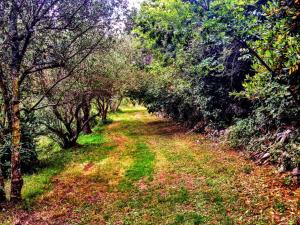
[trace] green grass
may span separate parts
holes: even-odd
[[[91,133],[93,134],[86,135],[82,135],[79,137],[77,142],[81,145],[99,145],[104,143],[105,141],[105,139],[103,135],[101,134],[95,133]]]
[[[134,159],[134,162],[132,166],[127,171],[125,176],[130,180],[135,181],[136,181],[145,176],[151,176],[153,172],[153,162],[155,157],[153,153],[145,143],[137,143],[136,145],[136,149],[133,153],[132,155]]]
[[[82,134],[78,139],[78,143],[85,146],[79,148],[75,148],[66,150],[62,150],[55,142],[50,139],[46,137],[41,137],[38,142],[38,149],[41,149],[39,155],[41,167],[36,173],[29,175],[24,176],[24,186],[22,191],[22,195],[25,201],[26,207],[30,205],[34,200],[34,199],[42,194],[47,190],[51,189],[51,178],[63,171],[68,163],[72,162],[98,161],[102,160],[106,157],[108,152],[114,149],[114,146],[99,146],[107,141],[105,137],[102,133],[103,129],[103,126],[98,126],[93,129],[94,133],[87,135]],[[98,145],[96,148],[93,146]]]
[[[93,129],[93,133],[88,135],[81,134],[78,139],[78,143],[84,146],[79,148],[77,147],[72,149],[66,150],[62,150],[57,143],[47,137],[40,137],[38,140],[38,150],[41,167],[33,174],[24,176],[24,184],[22,192],[22,195],[24,199],[24,203],[26,208],[30,206],[38,196],[42,195],[46,191],[50,190],[52,186],[51,183],[51,178],[58,174],[64,170],[66,165],[72,162],[83,162],[90,161],[95,162],[100,161],[106,158],[108,152],[112,151],[116,147],[112,145],[104,146],[100,146],[108,141],[103,133],[106,125],[100,124]]]
[[[173,126],[148,114],[143,107],[125,108],[109,116],[115,122],[110,125],[100,125],[93,129],[93,135],[81,135],[78,142],[81,146],[63,152],[50,143],[54,149],[52,154],[45,154],[42,158],[44,165],[35,175],[25,177],[24,197],[29,201],[34,199],[50,189],[62,191],[66,196],[54,196],[61,205],[57,207],[55,200],[38,203],[31,208],[34,212],[46,203],[48,212],[41,211],[53,215],[66,216],[63,223],[70,224],[153,224],[187,225],[208,224],[270,224],[271,216],[276,214],[284,217],[292,207],[277,194],[273,199],[269,194],[269,190],[261,179],[257,174],[258,170],[254,165],[221,149],[207,140],[203,140],[195,146],[195,141],[200,137],[196,135],[187,135],[183,133],[172,133]],[[61,173],[56,179],[62,182],[51,185],[51,177]],[[64,184],[72,180],[74,189]],[[63,215],[62,210],[72,208],[75,215],[69,210]],[[290,216],[287,220],[292,225],[295,220]],[[44,149],[49,149],[44,145]]]
[[[177,214],[175,218],[175,220],[174,225],[191,224],[196,225],[205,224],[205,222],[207,222],[207,217],[200,214],[192,212],[188,212],[188,213]]]
[[[98,162],[106,158],[108,153],[116,148],[117,147],[113,145],[97,146],[95,148],[95,144],[91,144],[90,146],[86,145],[88,146],[81,147],[77,149],[73,153],[73,161],[77,163],[92,162]]]
[[[128,190],[133,187],[133,182],[137,181],[142,178],[145,177],[151,177],[153,173],[153,168],[155,157],[154,153],[150,151],[149,147],[144,143],[140,142],[138,142],[137,144],[136,142],[135,150],[130,153],[132,154],[130,154],[134,161],[130,168],[126,171],[124,179],[120,182],[119,186],[120,190],[124,190],[122,191]]]
[[[41,168],[37,173],[30,175],[26,175],[24,178],[24,187],[22,191],[23,198],[27,201],[31,201],[33,200],[38,196],[42,194],[51,187],[50,182],[51,178],[56,175],[64,169],[66,164],[70,162],[72,158],[72,153],[71,151],[67,151],[63,152],[62,150],[62,152],[54,154],[44,161],[42,161],[43,165],[44,168]]]

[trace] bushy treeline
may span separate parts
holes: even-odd
[[[268,161],[279,162],[281,170],[297,168],[300,162],[299,116],[300,110],[299,98],[300,64],[300,2],[287,0],[258,0],[243,1],[239,0],[151,0],[145,2],[135,19],[133,34],[136,38],[141,57],[139,66],[149,74],[130,95],[144,102],[150,111],[163,113],[175,120],[182,122],[195,130],[203,132],[222,131],[228,133],[230,143],[235,147],[242,147],[250,151],[251,155],[262,161]]]

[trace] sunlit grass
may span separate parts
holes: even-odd
[[[153,173],[153,168],[155,156],[153,152],[151,152],[149,148],[145,143],[139,142],[137,142],[135,148],[133,151],[129,153],[132,158],[133,158],[133,162],[126,172],[125,175],[124,179],[120,182],[119,186],[120,190],[124,191],[133,188],[133,182],[137,181],[142,178],[145,177],[150,177]]]
[[[272,203],[267,189],[260,188],[267,183],[262,178],[263,173],[255,174],[262,169],[257,169],[253,164],[224,149],[220,146],[197,135],[187,135],[183,132],[174,130],[171,122],[162,121],[148,114],[143,107],[139,106],[135,108],[123,108],[118,112],[109,115],[113,123],[106,125],[99,125],[93,129],[93,134],[80,136],[79,142],[80,146],[64,152],[56,149],[54,153],[48,155],[45,166],[34,175],[25,177],[25,186],[23,193],[28,202],[32,201],[37,203],[25,205],[36,211],[39,206],[45,204],[34,201],[38,196],[44,197],[58,192],[65,193],[70,197],[55,195],[56,199],[50,202],[47,210],[52,210],[54,214],[63,215],[67,224],[93,224],[167,224],[268,224],[274,214],[283,215],[290,210],[289,205],[278,195]],[[64,209],[71,208],[79,220],[69,218],[69,212],[60,210],[55,204],[61,201]],[[51,183],[51,179],[54,175],[59,182]],[[291,218],[291,225],[294,218]]]
[[[102,134],[96,133],[91,133],[93,134],[83,135],[82,135],[79,137],[77,142],[82,145],[97,145],[101,144],[105,142],[104,136]]]

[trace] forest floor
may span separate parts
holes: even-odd
[[[5,224],[38,225],[47,224],[87,224],[91,225],[102,224],[251,224],[297,224],[297,218],[300,218],[300,189],[289,187],[289,176],[278,174],[272,166],[258,166],[227,147],[207,139],[197,134],[187,134],[185,130],[170,121],[156,117],[147,113],[144,108],[129,108],[112,115],[113,123],[96,128],[93,134],[82,136],[79,142],[82,146],[60,154],[59,158],[54,159],[51,165],[32,176],[26,177],[24,192],[25,200],[24,204],[16,209],[7,205],[0,214],[0,223]]]

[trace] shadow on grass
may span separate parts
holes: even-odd
[[[51,188],[51,178],[61,172],[65,167],[72,159],[72,150],[62,151],[57,153],[51,154],[48,158],[41,161],[39,170],[35,174],[24,176],[24,187],[22,191],[23,197],[26,203],[31,203],[35,198]]]
[[[93,129],[93,133],[88,135],[81,134],[78,140],[78,146],[67,150],[60,150],[57,148],[53,149],[53,143],[46,141],[46,145],[41,147],[47,150],[41,160],[40,165],[36,173],[24,176],[24,186],[22,193],[24,200],[24,209],[30,209],[36,198],[52,188],[53,184],[51,181],[52,178],[62,172],[66,167],[66,166],[72,162],[78,163],[89,162],[97,162],[105,159],[110,151],[114,150],[117,146],[105,144],[109,141],[105,137],[104,133],[106,126],[114,122],[110,119],[105,123],[100,123]],[[132,114],[145,111],[145,109],[141,107],[137,108],[125,108],[113,114]],[[134,167],[132,172],[138,172],[138,167],[141,167],[141,162],[143,157],[137,156],[138,159]],[[145,171],[141,173],[149,173]],[[49,145],[47,149],[47,145]]]
[[[53,183],[51,181],[52,178],[63,171],[66,167],[66,166],[72,162],[78,163],[89,161],[99,161],[105,159],[107,156],[108,152],[113,150],[116,146],[103,145],[106,143],[106,139],[103,133],[105,126],[101,125],[94,128],[93,131],[94,133],[87,135],[80,135],[78,142],[78,146],[65,150],[57,150],[51,149],[54,151],[49,150],[46,155],[40,160],[40,164],[38,169],[36,173],[29,175],[24,176],[24,187],[22,193],[24,200],[24,208],[28,210],[33,203],[36,198],[52,188]],[[47,143],[52,146],[54,143]]]

